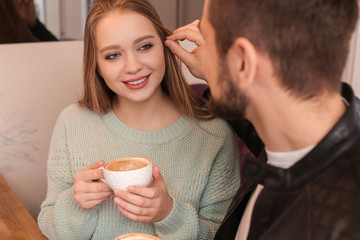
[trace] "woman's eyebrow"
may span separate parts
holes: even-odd
[[[144,35],[146,36],[142,36],[134,40],[135,45],[136,44],[144,40],[154,38],[156,38],[152,35]]]
[[[115,45],[110,45],[105,47],[100,50],[100,53],[110,50],[119,49],[121,49],[121,46],[118,44],[113,44]],[[152,35],[144,35],[146,36],[142,36],[134,40],[134,44],[136,44],[142,41],[148,39],[152,39],[156,37]]]
[[[117,45],[110,45],[105,47],[100,50],[100,53],[104,52],[108,50],[120,49],[121,48],[120,45],[116,44]]]

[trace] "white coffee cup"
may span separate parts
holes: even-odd
[[[127,234],[116,237],[115,240],[161,240],[161,239],[151,235],[140,233],[129,233],[131,234]]]
[[[103,171],[105,179],[101,179],[110,186],[113,190],[118,189],[127,191],[128,186],[134,185],[147,187],[151,183],[152,179],[152,161],[149,159],[141,157],[128,157],[114,160],[107,163],[101,168]]]

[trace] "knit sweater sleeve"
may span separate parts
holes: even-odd
[[[74,199],[73,184],[73,174],[71,171],[71,163],[66,134],[66,126],[64,116],[60,116],[55,126],[50,146],[48,161],[48,186],[46,199],[42,204],[38,220],[39,226],[44,235],[50,239],[90,239],[95,229],[97,222],[97,207],[87,210],[83,209]]]
[[[176,199],[174,201],[173,209],[169,216],[160,222],[155,223],[156,234],[162,239],[213,239],[215,233],[221,222],[234,195],[240,184],[238,157],[238,149],[235,137],[233,133],[230,129],[226,128],[225,135],[221,146],[213,162],[209,173],[207,182],[197,208],[193,205],[181,202]],[[198,169],[195,171],[202,171]]]

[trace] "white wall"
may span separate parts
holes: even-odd
[[[204,80],[200,79],[197,78],[192,75],[188,69],[184,64],[182,64],[182,68],[184,76],[190,84],[206,84],[206,82]],[[193,43],[187,40],[183,40],[185,41],[180,41],[180,45],[188,51],[190,52],[197,47],[196,46],[194,43]]]
[[[87,0],[45,0],[45,24],[50,31],[59,39],[65,39],[78,40],[83,39],[84,28],[86,19],[87,11]]]
[[[200,19],[202,15],[203,9],[204,0],[179,0],[183,5],[182,22],[180,22],[180,25],[185,25],[192,22],[197,19]]]
[[[36,11],[37,16],[40,21],[44,23],[46,22],[45,15],[45,9],[44,0],[34,0],[34,3]]]
[[[202,15],[202,11],[204,2],[204,0],[195,0],[197,1],[191,0],[148,0],[154,6],[161,18],[165,26],[172,30],[173,30],[179,27],[187,24],[197,19],[200,19]]]
[[[84,26],[85,24],[88,6],[86,0],[36,0],[40,6],[39,11],[40,11],[39,15],[47,27],[54,35],[60,39],[83,39]],[[201,17],[204,0],[148,0],[157,10],[165,26],[171,30],[173,30],[180,26],[187,24]],[[45,13],[42,12],[44,9]]]
[[[82,58],[83,46],[82,42],[53,42],[49,43],[14,44],[0,45],[0,70],[1,74],[0,99],[0,173],[5,179],[35,219],[39,212],[41,203],[45,198],[47,182],[46,177],[46,166],[49,144],[54,125],[60,111],[71,103],[77,101],[81,93],[82,85]]]
[[[176,10],[177,4],[177,0],[149,0],[149,1],[154,7],[157,11],[164,25],[168,28],[172,30],[176,29],[177,27],[177,8]]]
[[[45,21],[44,23],[46,26],[50,31],[52,33],[59,39],[61,35],[60,32],[60,2],[57,0],[43,0],[45,1],[44,6],[45,4]]]
[[[85,22],[86,22],[87,10],[87,5],[86,0],[60,0],[60,33],[62,39],[67,39],[78,40],[83,39]]]
[[[356,95],[360,97],[360,23],[358,23],[356,31],[355,31],[351,41],[351,46],[346,69],[344,73],[344,80],[352,85],[354,89]]]

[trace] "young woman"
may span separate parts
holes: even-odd
[[[134,232],[146,233],[158,236],[162,239],[211,239],[223,217],[231,200],[239,185],[237,142],[232,131],[224,121],[211,117],[203,103],[192,90],[181,73],[181,67],[176,59],[164,45],[164,41],[171,33],[164,27],[152,6],[145,0],[97,0],[92,6],[86,21],[84,43],[84,95],[78,104],[71,105],[61,113],[54,130],[50,148],[48,163],[48,192],[39,216],[39,225],[44,234],[51,239],[113,239],[118,235]],[[149,187],[132,186],[126,191],[112,190],[104,183],[98,180],[104,177],[100,168],[106,162],[116,159],[130,156],[146,157],[153,161],[153,181]]]

